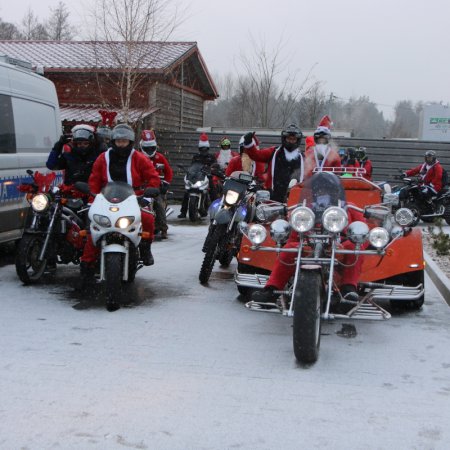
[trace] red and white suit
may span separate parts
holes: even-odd
[[[429,186],[437,193],[442,190],[442,174],[443,170],[441,165],[439,161],[436,161],[433,165],[428,165],[424,163],[410,170],[406,171],[406,175],[409,176],[419,175],[422,177],[423,183]]]
[[[154,166],[158,172],[161,179],[164,179],[164,181],[170,184],[172,182],[173,176],[173,170],[165,156],[159,152],[156,152],[154,156],[150,158]],[[165,166],[162,168],[157,168],[157,164],[162,164]]]
[[[133,149],[131,152],[126,164],[127,183],[134,188],[136,195],[141,195],[147,187],[154,187],[159,188],[160,182],[158,173],[149,158],[141,153]],[[110,175],[109,167],[110,161],[110,149],[99,156],[95,162],[88,182],[90,190],[93,194],[98,194],[107,183],[113,181]],[[88,237],[81,260],[87,263],[93,263],[96,261],[99,251],[94,245],[90,236]],[[154,216],[143,209],[141,218],[143,230],[150,233],[150,238],[152,241],[154,234]]]
[[[231,159],[226,169],[225,174],[226,176],[230,176],[234,171],[243,171],[241,155],[237,155]],[[262,181],[266,178],[264,176],[265,170],[265,164],[261,162],[252,161],[252,165],[251,174],[259,180]]]

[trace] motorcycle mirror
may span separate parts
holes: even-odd
[[[146,188],[143,194],[143,197],[152,198],[156,198],[160,193],[160,192],[159,188],[149,187],[151,188]]]
[[[83,182],[75,182],[74,184],[74,188],[84,194],[91,194],[88,183]]]
[[[33,176],[34,174],[34,173],[31,169],[27,169],[26,172],[28,175]]]

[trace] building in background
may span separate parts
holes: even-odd
[[[63,125],[68,128],[77,123],[86,122],[96,125],[101,119],[99,109],[117,110],[117,120],[121,122],[124,118],[120,108],[123,89],[119,84],[124,72],[124,60],[114,56],[127,54],[126,42],[38,41],[0,41],[0,53],[13,58],[30,61],[35,70],[54,82],[57,91]],[[140,55],[137,62],[131,63],[133,76],[140,76],[139,81],[132,93],[128,110],[128,121],[144,128],[171,131],[186,131],[195,130],[203,125],[204,113],[204,102],[218,98],[217,90],[195,42],[140,42],[132,44],[136,46],[135,55]]]
[[[450,142],[450,107],[437,104],[433,104],[431,105],[427,105],[423,107],[420,118],[419,139],[427,141],[433,141]]]

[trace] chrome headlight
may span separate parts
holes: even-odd
[[[229,190],[226,192],[225,199],[225,203],[226,203],[231,206],[232,205],[233,205],[238,201],[239,197],[239,193],[235,191],[231,190]]]
[[[371,230],[369,234],[369,238],[370,244],[374,247],[378,249],[380,249],[384,247],[388,244],[389,240],[389,235],[388,231],[384,228],[380,227],[376,227]]]
[[[106,228],[111,227],[111,223],[109,218],[107,216],[95,214],[93,216],[94,221],[99,225]]]
[[[395,213],[394,218],[397,223],[402,227],[406,227],[412,224],[415,218],[413,213],[410,209],[406,208],[399,208]]]
[[[367,239],[369,234],[369,228],[367,224],[361,221],[355,221],[350,224],[347,231],[347,236],[352,242],[356,244],[360,244],[364,243]]]
[[[267,232],[264,226],[263,226],[259,224],[253,224],[248,230],[248,237],[251,242],[256,245],[259,245],[264,242],[267,236]]]
[[[124,229],[128,228],[133,222],[134,222],[135,218],[134,216],[124,216],[126,217],[121,217],[117,220],[115,225],[117,228]]]
[[[282,219],[276,219],[270,226],[270,234],[272,238],[277,244],[281,244],[285,242],[288,238],[290,231],[290,225],[286,220]]]
[[[300,233],[306,232],[312,229],[315,223],[315,217],[314,213],[310,208],[304,207],[299,207],[294,209],[290,217],[290,224],[294,230]]]
[[[322,221],[324,228],[328,231],[332,233],[338,233],[342,231],[346,227],[348,223],[348,219],[347,212],[343,209],[339,207],[330,207],[325,210],[322,217]]]
[[[404,231],[402,227],[397,225],[397,226],[392,227],[392,228],[390,231],[391,238],[394,239],[398,237],[400,237],[404,235]]]
[[[49,198],[44,194],[37,194],[32,198],[31,205],[34,211],[38,212],[42,212],[44,211],[48,208],[50,201],[49,203]]]
[[[202,186],[203,182],[204,181],[198,181],[194,183],[193,187],[198,188],[200,188]]]

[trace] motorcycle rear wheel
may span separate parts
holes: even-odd
[[[294,292],[293,343],[295,358],[302,363],[312,363],[316,361],[318,357],[320,344],[321,318],[322,298],[324,291],[320,272],[314,271],[305,271],[300,273]]]
[[[45,240],[42,236],[36,235],[25,234],[20,241],[17,247],[15,262],[16,271],[19,278],[24,284],[32,284],[38,282],[44,274],[47,264],[47,258],[42,261],[38,261],[38,258]]]
[[[217,226],[212,234],[206,247],[205,254],[199,275],[199,280],[201,284],[207,283],[210,277],[217,255],[219,248],[220,241],[225,231],[224,227]]]
[[[109,311],[113,311],[119,308],[119,304],[122,294],[122,286],[124,254],[122,253],[109,252],[104,254],[104,265],[106,297],[106,309]]]

